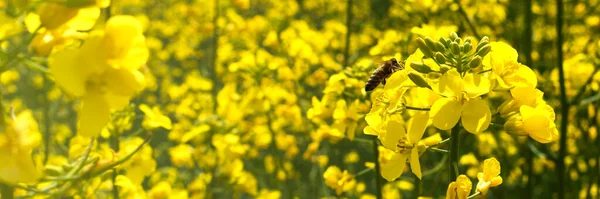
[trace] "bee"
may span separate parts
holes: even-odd
[[[377,68],[372,74],[366,83],[365,90],[366,92],[374,90],[381,82],[384,86],[386,83],[386,79],[390,77],[391,75],[397,71],[405,69],[404,68],[404,62],[399,62],[394,58],[391,59],[386,61]]]

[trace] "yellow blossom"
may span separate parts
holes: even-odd
[[[448,187],[446,195],[446,199],[466,199],[469,195],[472,188],[472,183],[470,179],[466,176],[465,175],[461,175],[457,177],[456,181],[450,183]]]
[[[0,132],[0,159],[2,160],[2,164],[0,164],[0,181],[4,181],[12,183],[34,183],[40,176],[40,172],[36,167],[31,155],[33,149],[39,146],[41,139],[41,135],[38,129],[38,125],[34,118],[31,111],[25,111],[20,113],[14,118],[7,122],[4,132]]]
[[[501,170],[500,169],[500,163],[494,158],[489,158],[484,161],[483,166],[483,172],[478,173],[477,176],[479,181],[477,185],[477,191],[481,192],[484,196],[486,195],[490,187],[494,187],[500,185],[503,181],[501,176],[499,176]]]
[[[356,182],[353,175],[349,173],[345,169],[343,173],[338,167],[334,166],[329,166],[326,170],[323,175],[324,180],[325,178],[325,183],[331,188],[335,190],[337,195],[341,195],[344,191],[345,192],[349,191],[355,188]]]
[[[111,110],[121,109],[128,104],[130,98],[144,87],[143,74],[138,70],[146,61],[148,57],[148,51],[145,44],[140,23],[131,16],[114,16],[107,22],[105,30],[92,32],[90,36],[79,49],[72,48],[53,53],[49,59],[49,67],[57,82],[68,93],[83,98],[79,112],[79,134],[88,137],[98,135],[104,126],[108,123]],[[83,66],[79,63],[89,63]]]
[[[145,116],[143,121],[142,124],[146,129],[152,129],[160,127],[162,127],[168,130],[172,128],[171,120],[166,116],[162,114],[158,107],[154,107],[150,109],[149,105],[143,104],[139,106],[139,107],[142,112],[144,112]]]

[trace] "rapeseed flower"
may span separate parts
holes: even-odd
[[[108,123],[111,111],[121,109],[127,105],[131,97],[144,87],[144,76],[138,69],[145,64],[148,57],[148,51],[145,44],[140,22],[132,16],[114,16],[108,20],[104,31],[93,31],[80,48],[67,48],[52,54],[49,60],[49,68],[56,81],[67,93],[82,98],[81,106],[79,112],[79,134],[88,137],[98,135],[104,126]],[[82,67],[81,63],[88,63]]]

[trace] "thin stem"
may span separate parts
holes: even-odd
[[[427,149],[435,152],[448,153],[450,152],[447,150],[436,148],[427,148]]]
[[[118,199],[119,198],[119,194],[118,187],[116,184],[116,179],[118,174],[117,169],[113,168],[112,171],[111,182],[112,180],[112,191],[113,197],[114,199]],[[119,151],[119,140],[120,136],[119,132],[115,132],[112,132],[111,141],[111,148],[115,151]]]
[[[346,32],[345,45],[344,54],[343,67],[347,67],[348,66],[349,52],[350,46],[351,30],[352,16],[353,18],[352,11],[353,0],[348,0],[347,3],[347,8],[346,27]]]
[[[455,180],[456,179],[458,174],[458,170],[457,166],[459,154],[459,135],[461,128],[458,124],[452,128],[451,133],[451,147],[449,153],[450,153],[449,166],[449,180],[450,182]]]
[[[50,106],[50,103],[47,95],[43,95],[43,119],[45,128],[44,131],[44,154],[43,164],[44,166],[47,162],[49,157],[50,152],[51,130]],[[49,92],[50,88],[50,82],[47,76],[43,74],[44,88],[44,93],[45,93]]]
[[[14,188],[9,186],[5,184],[1,184],[0,182],[0,195],[2,199],[13,199],[14,197]]]
[[[452,138],[448,138],[446,139],[445,139],[435,144],[428,146],[429,147],[436,147],[440,145],[442,145],[452,140],[450,139]]]
[[[478,33],[476,28],[469,18],[466,12],[463,8],[460,2],[460,0],[455,0],[455,3],[458,5],[459,11],[462,16],[465,20],[469,26],[469,27],[476,38],[479,39],[480,37]]]
[[[564,72],[563,63],[563,37],[562,33],[564,12],[563,4],[563,0],[557,0],[556,3],[557,14],[556,23],[557,45],[556,43],[557,53],[557,63],[559,74],[560,91],[561,111],[560,139],[559,142],[559,152],[556,173],[558,177],[558,199],[564,199],[565,197],[566,186],[562,186],[568,184],[565,178],[566,173],[565,162],[566,151],[567,129],[569,113],[569,103],[567,99],[566,92]]]
[[[472,199],[476,198],[476,197],[481,195],[481,191],[480,193],[479,191],[467,197],[467,199]]]
[[[405,106],[406,109],[409,110],[413,110],[424,111],[428,111],[431,109],[429,108],[413,107],[409,106]]]
[[[374,170],[374,168],[367,168],[357,173],[354,177],[357,177],[365,174],[369,172]]]
[[[373,142],[373,148],[375,155],[374,154],[375,161],[374,159],[375,165],[375,172],[376,190],[376,194],[377,198],[382,198],[382,185],[380,173],[379,154],[377,139],[373,139],[372,144]]]

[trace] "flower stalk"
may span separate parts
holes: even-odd
[[[458,169],[459,147],[459,134],[461,129],[460,125],[457,125],[452,128],[451,133],[451,146],[449,152],[450,156],[449,161],[449,181],[451,182],[458,177]]]

